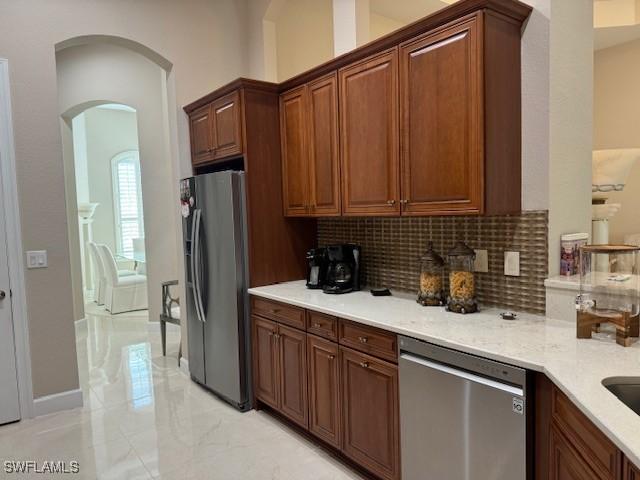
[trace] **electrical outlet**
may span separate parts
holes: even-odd
[[[484,273],[488,272],[488,250],[475,250],[475,254],[474,269],[475,272]]]
[[[45,268],[48,266],[47,253],[46,249],[41,251],[27,251],[27,269]]]
[[[506,251],[504,253],[504,275],[509,276],[513,276],[520,277],[520,252]]]

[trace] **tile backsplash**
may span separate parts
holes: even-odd
[[[457,240],[462,240],[471,247],[488,251],[489,273],[476,273],[477,295],[480,304],[488,306],[496,306],[537,313],[545,313],[545,294],[544,281],[547,276],[548,228],[548,211],[527,211],[517,215],[478,217],[467,216],[453,217],[346,217],[318,219],[318,246],[324,246],[335,243],[356,243],[362,245],[362,284],[372,287],[383,287],[414,292],[418,291],[420,268],[420,259],[426,249],[428,241],[433,241],[434,249],[444,257]],[[508,277],[504,275],[504,251],[520,251],[520,277]]]

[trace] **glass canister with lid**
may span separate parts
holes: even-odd
[[[448,265],[449,269],[449,294],[447,300],[447,309],[450,311],[464,314],[478,311],[478,305],[476,299],[474,269],[475,251],[460,240],[447,254]]]
[[[590,338],[593,331],[599,331],[601,324],[609,323],[615,326],[617,343],[628,347],[640,333],[640,247],[628,245],[585,245],[580,248],[580,293],[576,301],[577,315],[577,338]]]
[[[427,250],[421,260],[420,287],[417,302],[424,306],[440,306],[444,305],[444,297],[442,285],[443,283],[444,259],[433,249],[433,243],[429,241]]]

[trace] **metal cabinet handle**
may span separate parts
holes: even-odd
[[[320,328],[321,326],[321,324],[319,323],[314,323],[313,326],[315,328]]]
[[[396,202],[396,200],[392,199],[393,200],[388,200],[387,203],[389,205],[394,205]]]
[[[407,204],[408,202],[408,200],[406,199],[400,200],[400,203],[403,204]]]
[[[0,300],[4,300],[6,297],[6,292],[4,290],[0,290]]]
[[[360,365],[362,368],[369,368],[369,363],[365,361],[363,362],[361,362]]]
[[[366,337],[361,337],[363,336],[359,337],[358,336],[358,341],[359,339],[360,343],[363,343],[364,344],[368,342],[368,338]]]
[[[274,314],[278,314],[280,311],[280,309],[274,308],[276,309],[271,309],[271,313]]]
[[[330,360],[334,360],[335,358],[335,356],[330,354],[329,356],[328,354],[327,358]]]

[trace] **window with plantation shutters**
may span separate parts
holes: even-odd
[[[112,161],[113,190],[116,233],[116,245],[117,253],[126,257],[131,257],[133,253],[133,239],[143,237],[144,233],[140,170],[139,156],[137,151],[128,151],[116,155]]]

